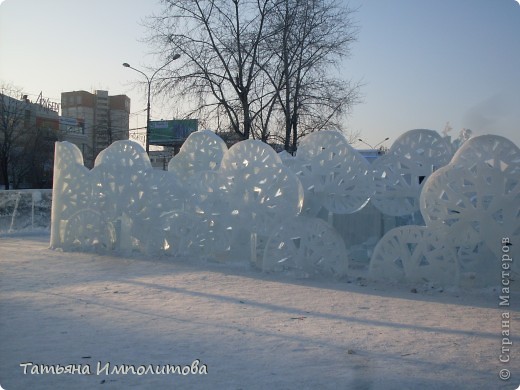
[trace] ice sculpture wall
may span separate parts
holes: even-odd
[[[338,214],[351,214],[363,208],[369,200],[373,192],[372,175],[369,164],[358,152],[351,147],[343,134],[337,131],[322,131],[309,134],[300,141],[298,150],[294,159],[285,156],[284,162],[296,173],[303,185],[305,193],[305,210],[307,215],[316,215],[322,206],[330,212]]]
[[[189,137],[189,141],[184,143],[181,148],[179,153],[170,160],[168,167],[168,171],[177,173],[179,178],[185,181],[191,181],[194,175],[204,171],[211,171],[218,170],[223,157],[227,149],[225,142],[217,135],[211,131],[207,130],[203,130],[194,133]]]
[[[447,164],[451,157],[451,147],[438,133],[432,130],[417,129],[409,131],[400,136],[392,145],[388,152],[376,160],[372,166],[374,170],[374,194],[371,200],[376,207],[387,215],[400,216],[409,215],[419,210],[419,197],[423,186],[427,178],[437,169]]]
[[[321,219],[304,216],[297,216],[287,221],[274,230],[265,246],[263,261],[263,270],[267,272],[278,272],[285,271],[298,277],[320,276],[340,278],[348,274],[348,261],[346,249],[343,240],[331,226]]]
[[[140,145],[130,141],[117,141],[97,156],[94,167],[91,171],[84,167],[81,154],[77,147],[67,142],[56,143],[56,149],[51,236],[51,247],[72,250],[84,250],[99,249],[125,252],[138,251],[149,254],[162,253],[203,257],[218,257],[235,248],[241,248],[245,237],[255,242],[258,234],[266,241],[276,230],[299,216],[303,202],[303,189],[298,178],[281,160],[271,147],[259,141],[249,140],[238,143],[228,150],[223,141],[211,131],[200,131],[190,135],[177,156],[170,161],[168,172],[153,170],[147,155]],[[341,278],[346,272],[347,258],[343,245],[343,253],[332,260],[334,264],[327,270],[327,259],[317,262],[310,261],[311,251],[302,252],[295,248],[292,258],[302,258],[295,267],[310,275],[318,272],[327,272]],[[320,243],[307,240],[307,248]],[[284,270],[291,272],[292,267],[284,264]],[[262,254],[256,264],[262,268]],[[343,267],[336,265],[340,256]]]
[[[460,283],[481,286],[497,283],[501,271],[502,239],[507,238],[513,243],[519,242],[520,236],[520,149],[507,139],[498,136],[487,135],[471,138],[457,152],[449,164],[433,173],[424,185],[420,198],[421,211],[427,227],[411,226],[399,227],[391,231],[380,240],[371,259],[370,270],[373,277],[380,278],[423,280],[435,283],[456,284]],[[513,262],[514,269],[518,272],[519,266]]]
[[[130,141],[117,141],[99,155],[92,170],[84,168],[81,152],[73,144],[62,142],[56,144],[51,233],[51,247],[69,250],[111,250],[180,256],[211,257],[220,261],[236,257],[252,263],[267,272],[283,272],[299,276],[319,275],[340,278],[347,274],[349,261],[348,249],[334,228],[315,215],[323,208],[334,214],[352,214],[363,208],[371,198],[378,208],[391,215],[407,215],[419,207],[427,226],[401,226],[392,230],[379,240],[370,261],[369,272],[374,279],[410,280],[452,285],[470,279],[477,285],[486,284],[499,256],[501,236],[517,242],[520,237],[520,153],[516,145],[501,137],[493,136],[476,137],[466,142],[449,163],[449,145],[436,133],[429,130],[414,130],[403,135],[394,143],[388,155],[370,165],[348,143],[341,133],[333,131],[314,133],[303,138],[296,156],[275,153],[270,146],[255,140],[242,141],[228,149],[223,141],[211,131],[197,131],[188,137],[179,154],[170,160],[167,172],[152,169],[148,156],[140,145]]]

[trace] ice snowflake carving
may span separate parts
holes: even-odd
[[[340,278],[347,274],[348,266],[348,257],[343,240],[331,226],[321,219],[303,216],[298,216],[287,221],[272,233],[266,244],[263,257],[262,267],[265,272],[283,272],[298,277],[322,276]]]
[[[432,173],[426,182],[420,196],[420,207],[426,226],[406,226],[391,230],[377,243],[370,265],[370,274],[376,278],[388,277],[392,279],[423,280],[438,284],[460,284],[472,286],[484,286],[498,282],[501,256],[504,252],[500,241],[506,236],[512,243],[520,240],[520,149],[510,141],[500,136],[486,135],[471,138],[457,151],[449,164]],[[512,264],[513,270],[519,271],[518,265]]]
[[[192,176],[192,180],[187,187],[189,192],[186,207],[185,219],[191,217],[192,234],[190,238],[192,242],[192,249],[202,256],[206,254],[213,254],[225,252],[229,250],[232,244],[237,225],[235,221],[237,216],[232,214],[232,200],[229,196],[228,189],[225,179],[219,171],[202,171]]]
[[[104,216],[97,210],[103,201],[97,188],[93,184],[91,171],[84,167],[82,155],[80,151],[74,144],[66,142],[56,143],[52,210],[51,215],[51,240],[50,247],[55,248],[67,248],[83,250],[93,249],[112,249],[115,243],[115,229],[111,222],[105,220]]]
[[[337,131],[321,131],[307,135],[301,140],[295,160],[286,159],[288,164],[301,181],[305,192],[305,200],[304,207],[308,215],[316,215],[321,207],[325,207],[329,212],[339,214],[350,214],[360,210],[366,205],[373,191],[371,174],[367,160],[350,146],[343,134]]]
[[[380,211],[388,215],[397,216],[410,215],[419,210],[419,196],[426,179],[437,169],[447,164],[451,157],[450,146],[438,133],[432,130],[418,130],[409,131],[400,136],[393,144],[389,151],[374,162],[372,166],[374,171],[373,175],[375,192],[371,200]]]
[[[502,249],[500,243],[502,238],[507,237],[514,241],[520,240],[520,149],[510,141],[500,136],[487,135],[471,138],[458,150],[450,164],[433,174],[421,194],[421,210],[428,227],[441,228],[447,233],[447,238],[462,254],[471,251],[471,255],[461,256],[461,271],[473,275],[483,275],[498,267]]]
[[[192,178],[193,175],[200,172],[219,169],[221,161],[227,149],[225,142],[216,134],[209,130],[202,130],[190,134],[183,144],[179,153],[171,159],[168,165],[168,171],[172,172],[176,172],[180,179],[186,181]]]
[[[303,191],[300,181],[288,168],[284,166],[276,152],[269,145],[257,140],[246,140],[233,145],[223,157],[220,172],[224,179],[232,214],[241,228],[261,234],[267,235],[271,233],[272,229],[284,221],[299,214],[303,203]]]
[[[423,226],[410,225],[392,229],[381,238],[375,248],[371,259],[369,271],[372,277],[379,279],[384,279],[402,281],[426,282],[438,285],[454,285],[458,283],[458,267],[456,255],[454,248],[446,242],[444,232],[434,229],[429,229]]]
[[[68,142],[56,143],[56,155],[54,175],[53,200],[53,210],[56,214],[55,222],[59,219],[65,220],[79,210],[89,208],[93,200],[92,187],[89,170],[83,166],[83,158],[81,152],[74,144]]]
[[[145,188],[142,178],[146,171],[151,171],[152,169],[148,156],[142,146],[132,141],[116,141],[98,155],[95,161],[94,167],[91,172],[93,183],[101,201],[100,210],[107,218],[114,220],[120,218],[123,213],[127,214],[134,204],[138,202]]]
[[[81,251],[113,249],[116,242],[116,231],[114,225],[109,221],[105,220],[102,214],[94,210],[88,209],[83,209],[73,214],[66,220],[61,240],[62,245],[67,248]]]

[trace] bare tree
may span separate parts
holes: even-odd
[[[333,67],[337,66],[340,59],[349,54],[351,44],[356,38],[357,30],[352,20],[352,10],[338,1],[332,0],[282,0],[277,4],[273,27],[276,32],[274,39],[270,40],[271,51],[278,54],[278,63],[275,68],[280,70],[282,82],[273,79],[274,85],[278,93],[279,106],[284,118],[284,146],[286,150],[296,150],[298,138],[310,132],[332,127],[341,128],[341,118],[359,98],[359,85],[351,82],[330,76]],[[270,74],[278,74],[275,70]]]
[[[0,100],[0,179],[4,183],[5,189],[18,188],[23,184],[36,188],[50,187],[52,180],[52,169],[54,142],[58,139],[57,128],[57,113],[55,119],[39,117],[36,113],[37,107],[24,96],[21,89],[4,83],[1,87]]]
[[[22,140],[27,136],[24,126],[26,117],[25,102],[20,100],[22,93],[22,89],[6,84],[1,85],[0,100],[0,174],[6,190],[10,189],[10,182],[17,177],[15,169],[19,165],[21,153],[19,145],[23,144]]]
[[[165,7],[163,14],[149,17],[150,41],[157,46],[157,55],[167,58],[175,53],[181,53],[185,63],[170,70],[160,82],[157,92],[169,92],[175,99],[191,106],[185,116],[197,115],[202,123],[211,124],[218,131],[235,131],[243,140],[252,137],[266,141],[279,140],[287,150],[295,149],[299,137],[326,127],[340,127],[341,118],[358,99],[358,86],[330,75],[333,68],[348,52],[357,32],[351,18],[352,11],[338,0],[163,0]]]
[[[175,97],[194,102],[194,111],[186,113],[188,117],[195,112],[214,118],[220,127],[231,129],[245,139],[250,137],[253,124],[259,114],[258,108],[260,96],[254,96],[255,82],[259,74],[258,59],[260,45],[264,37],[264,21],[269,12],[270,1],[236,0],[163,0],[166,6],[163,15],[151,17],[149,25],[153,32],[151,40],[159,45],[161,54],[165,56],[180,53],[184,63],[173,70],[160,82],[160,89],[177,93]]]

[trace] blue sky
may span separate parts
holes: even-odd
[[[346,77],[363,83],[363,103],[355,106],[347,123],[352,129],[361,131],[361,137],[373,145],[388,137],[387,147],[403,132],[416,128],[427,128],[442,131],[448,120],[453,128],[451,135],[455,138],[462,128],[471,128],[475,134],[491,133],[506,136],[520,146],[520,5],[514,0],[350,0],[351,7],[358,8],[355,18],[360,29],[357,43],[353,43],[351,56],[341,64],[340,71]],[[34,99],[42,91],[44,96],[59,101],[61,91],[107,89],[112,94],[126,94],[131,97],[133,117],[131,126],[145,126],[145,90],[134,83],[142,80],[137,73],[122,67],[123,61],[143,70],[158,63],[142,40],[146,30],[139,24],[146,15],[161,11],[158,2],[150,0],[4,0],[0,5],[0,80],[21,87]],[[152,102],[152,119],[170,118],[175,116],[174,104],[157,97]]]

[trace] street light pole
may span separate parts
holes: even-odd
[[[374,146],[371,145],[364,141],[363,139],[359,138],[358,141],[359,141],[366,145],[370,147],[370,148],[375,150],[377,147],[391,138],[387,137],[386,138]]]
[[[151,86],[154,76],[161,70],[175,60],[179,59],[181,54],[174,54],[170,60],[154,72],[150,78],[145,73],[140,70],[133,67],[129,64],[125,62],[122,65],[135,71],[141,74],[146,78],[148,86],[147,87],[147,116],[146,135],[146,139],[145,143],[146,147],[146,153],[149,154],[149,149],[150,127],[150,111],[151,103],[150,105],[151,97]]]
[[[387,137],[386,138],[377,144],[375,145],[374,149],[376,148],[383,143],[389,140],[391,138]]]

